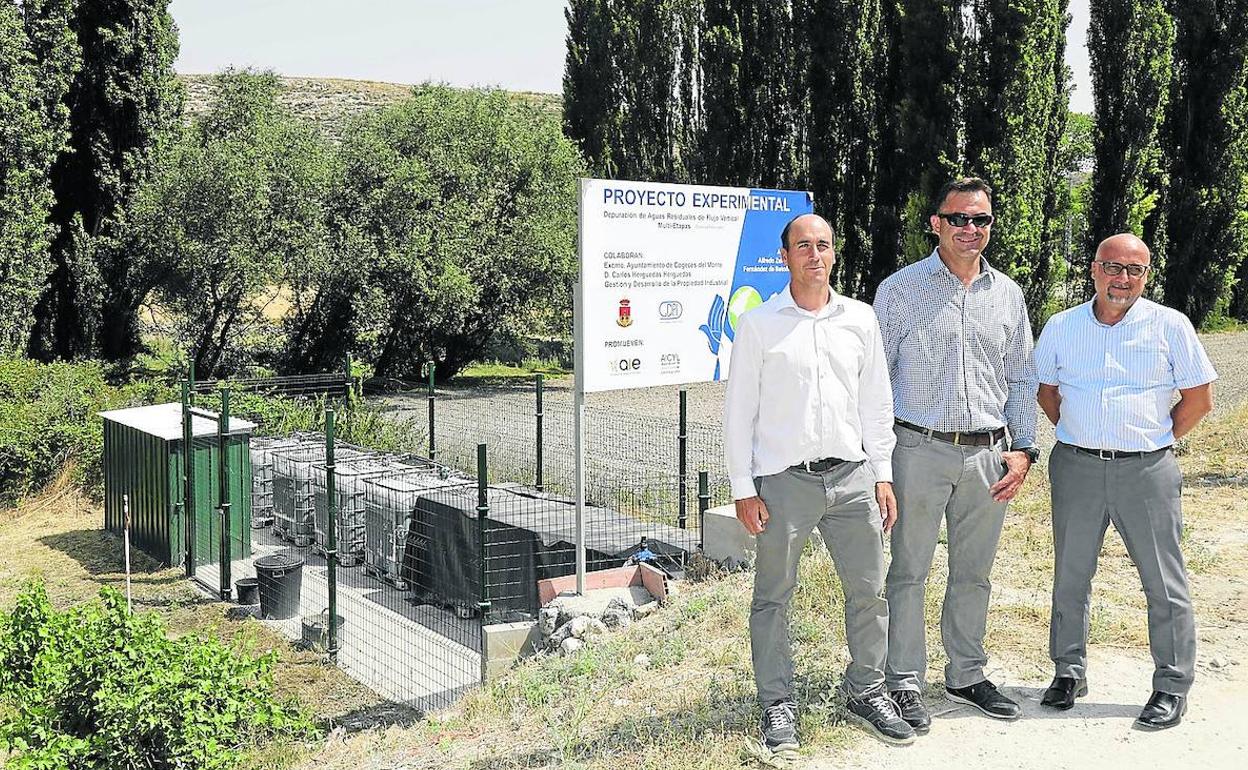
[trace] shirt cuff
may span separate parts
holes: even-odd
[[[1011,443],[1010,451],[1017,451],[1035,446],[1034,438],[1021,437]]]
[[[884,483],[882,482],[892,483],[893,477],[892,465],[891,460],[884,460],[882,461],[871,461],[869,465],[874,474],[877,483]]]
[[[734,500],[739,500],[757,496],[758,492],[752,477],[748,476],[734,477],[730,479],[731,488]]]

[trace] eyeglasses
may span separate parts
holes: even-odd
[[[1138,278],[1144,275],[1149,269],[1150,265],[1130,264],[1125,264],[1109,261],[1096,261],[1096,264],[1100,265],[1102,270],[1109,276],[1118,276],[1125,270],[1130,277],[1134,278]]]
[[[959,228],[964,227],[969,223],[973,223],[975,227],[983,229],[991,226],[994,221],[993,215],[989,214],[983,214],[971,215],[960,212],[942,213],[938,212],[936,216],[947,221],[951,226]]]

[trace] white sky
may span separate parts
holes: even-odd
[[[461,86],[498,86],[506,89],[555,93],[561,92],[565,45],[564,0],[287,0],[172,0],[171,9],[180,31],[181,51],[175,68],[182,73],[211,73],[230,65],[268,68],[289,76],[334,77],[402,83],[438,81]],[[1072,23],[1068,32],[1067,60],[1074,72],[1076,88],[1072,96],[1072,108],[1086,113],[1092,108],[1085,39],[1089,0],[1071,0]]]

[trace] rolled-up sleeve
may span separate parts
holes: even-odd
[[[1038,383],[1033,353],[1033,336],[1022,293],[1018,292],[1012,312],[1016,315],[1013,333],[1007,344],[1003,363],[1008,392],[1004,410],[1012,441],[1011,448],[1018,449],[1035,445],[1036,429],[1036,399]]]
[[[873,318],[869,326],[869,339],[866,346],[858,386],[858,406],[864,452],[877,482],[892,482],[892,455],[895,445],[893,401],[887,363],[880,326]]]
[[[753,480],[752,468],[755,427],[757,423],[760,403],[762,363],[762,346],[748,314],[741,316],[741,326],[737,331],[732,352],[724,405],[725,462],[734,499],[743,499],[757,495]]]

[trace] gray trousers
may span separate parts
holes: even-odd
[[[1152,689],[1184,696],[1193,683],[1196,642],[1194,620],[1180,542],[1182,523],[1180,500],[1182,477],[1172,451],[1156,452],[1140,457],[1104,461],[1059,443],[1050,456],[1055,561],[1049,648],[1057,676],[1085,678],[1091,583],[1107,528],[1111,521],[1121,536],[1140,577],[1146,599],[1150,649],[1155,666]]]
[[[759,699],[764,706],[793,696],[793,663],[788,624],[788,607],[797,582],[798,564],[805,544],[817,525],[832,558],[843,589],[845,633],[851,659],[845,675],[845,690],[854,697],[882,686],[887,637],[888,609],[884,596],[884,569],[882,524],[874,492],[875,477],[865,463],[846,462],[820,475],[790,470],[756,479],[756,487],[771,516],[763,532],[757,536],[756,574],[749,622],[753,663]]]
[[[942,520],[946,522],[948,541],[948,577],[941,615],[941,638],[949,661],[944,670],[946,687],[961,688],[983,681],[987,655],[983,646],[991,587],[990,574],[1004,520],[1006,504],[994,502],[988,488],[1003,477],[1002,442],[994,446],[954,446],[899,425],[894,428],[898,441],[893,456],[894,484],[899,516],[891,537],[891,563],[887,578],[887,595],[891,616],[886,677],[889,690],[922,690],[926,672],[925,589]]]

